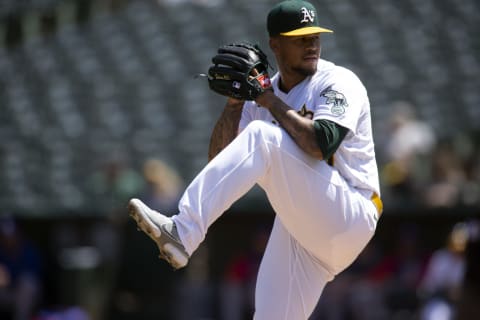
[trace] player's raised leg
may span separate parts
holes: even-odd
[[[263,121],[252,121],[244,131],[221,152],[202,170],[187,188],[179,204],[179,214],[171,218],[178,231],[179,239],[187,255],[191,255],[206,236],[209,226],[226,210],[257,183],[264,188],[277,214],[293,237],[307,250],[322,260],[332,274],[339,272],[355,258],[363,244],[370,239],[374,225],[369,225],[369,219],[364,219],[363,214],[356,214],[357,210],[349,205],[351,201],[345,197],[344,183],[341,177],[325,164],[305,155],[283,129]],[[139,210],[149,214],[137,215],[151,227],[152,216],[156,216],[153,210]],[[158,237],[152,236],[148,229],[139,224],[140,228],[148,233],[158,245]],[[351,243],[349,235],[354,235],[358,241]],[[360,204],[370,200],[358,198]],[[332,237],[341,230],[343,236]],[[340,250],[330,250],[332,245]],[[353,210],[352,214],[343,211]],[[337,238],[342,241],[331,242]],[[314,174],[316,179],[309,179]],[[343,252],[339,257],[337,251]],[[287,187],[279,189],[279,185]],[[162,243],[158,246],[162,251]],[[359,221],[348,220],[355,218]]]

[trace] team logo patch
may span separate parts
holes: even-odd
[[[320,94],[321,97],[325,97],[326,99],[326,104],[331,106],[331,113],[336,116],[339,116],[345,113],[345,108],[348,107],[348,102],[347,104],[346,98],[343,94],[337,91],[333,90],[329,87]]]
[[[299,22],[302,23],[306,23],[310,22],[313,23],[315,15],[315,13],[313,10],[309,10],[305,7],[303,7],[302,6],[301,11],[303,14],[303,19]]]

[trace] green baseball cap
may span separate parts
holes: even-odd
[[[319,26],[317,16],[317,12],[314,6],[309,2],[301,0],[287,0],[279,3],[272,8],[269,13],[267,19],[267,29],[270,36],[282,35],[283,36],[299,36],[320,33],[330,33],[334,31]]]

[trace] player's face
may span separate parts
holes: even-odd
[[[314,35],[296,36],[291,37],[279,36],[274,38],[271,44],[276,56],[278,64],[284,69],[283,72],[295,73],[304,77],[312,75],[316,72],[318,60],[321,52],[320,38],[320,34],[312,34]]]

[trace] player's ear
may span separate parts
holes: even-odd
[[[279,41],[278,37],[270,37],[269,40],[269,44],[270,48],[272,51],[272,52],[276,53],[276,52],[278,48],[278,39]]]

